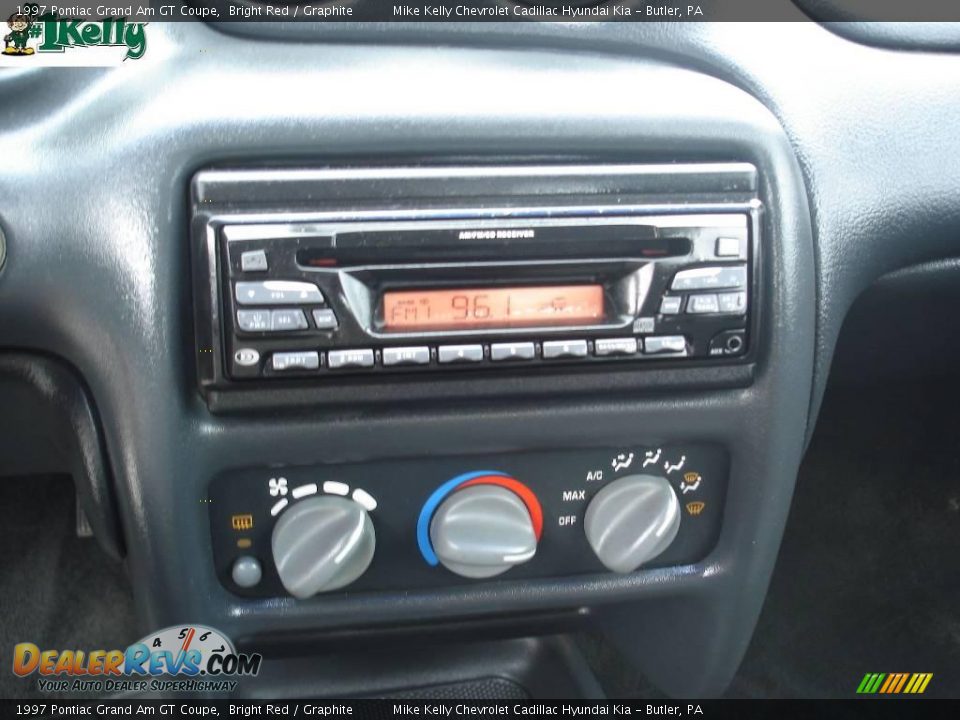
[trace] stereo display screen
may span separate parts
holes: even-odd
[[[403,291],[387,291],[383,296],[383,328],[387,331],[402,332],[568,325],[588,325],[602,322],[605,318],[603,285],[570,285],[562,286],[491,287]]]

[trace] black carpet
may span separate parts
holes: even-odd
[[[829,390],[810,449],[802,467],[786,533],[768,597],[752,643],[730,693],[730,697],[852,697],[865,672],[933,672],[925,696],[960,697],[960,391],[954,385],[932,384],[909,386],[889,385]]]
[[[30,641],[41,649],[122,649],[135,640],[132,599],[122,566],[105,555],[93,539],[77,539],[75,532],[75,501],[73,485],[68,477],[0,478],[0,545],[6,555],[0,563],[0,596],[3,600],[0,615],[0,698],[59,697],[58,693],[39,694],[36,689],[36,674],[22,680],[11,672],[14,644]]]

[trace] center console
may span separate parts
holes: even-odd
[[[750,162],[679,164],[544,164],[289,168],[208,168],[193,176],[191,236],[198,391],[211,412],[242,432],[263,429],[252,448],[209,474],[201,500],[209,531],[209,568],[236,611],[258,617],[257,643],[273,637],[268,617],[281,609],[276,625],[365,626],[388,617],[421,616],[427,601],[438,619],[482,615],[492,607],[575,611],[656,587],[716,593],[709,569],[729,562],[730,544],[759,495],[742,470],[752,462],[737,424],[746,422],[750,394],[764,392],[763,362],[769,325],[770,269],[776,263],[760,170]],[[324,429],[326,449],[262,461],[253,449],[271,441],[286,445],[271,417],[309,417],[323,408],[338,419]],[[343,426],[363,430],[379,449],[371,456],[369,442],[338,447],[332,436]],[[484,423],[482,406],[508,398],[511,434],[506,440],[494,411]],[[579,431],[584,415],[570,402],[611,402]],[[599,620],[648,627],[648,621],[607,608]],[[738,411],[712,406],[704,393],[726,393]],[[409,414],[378,429],[380,413],[404,413]],[[630,409],[644,396],[647,412]]]
[[[763,246],[755,167],[734,163],[709,165],[526,166],[489,168],[203,171],[194,180],[198,352],[201,389],[206,395],[269,391],[281,383],[315,393],[349,382],[413,383],[451,376],[467,387],[489,376],[535,377],[554,372],[597,376],[614,368],[633,375],[666,368],[751,368],[755,360]],[[697,563],[708,555],[720,534],[729,463],[726,448],[679,438],[643,445],[370,463],[248,468],[224,472],[212,481],[208,496],[214,565],[222,586],[241,597],[293,596],[302,602],[324,593],[398,591],[528,578],[617,573]]]

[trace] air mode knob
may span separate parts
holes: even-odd
[[[489,578],[505,572],[514,566],[529,561],[536,553],[539,533],[527,505],[519,495],[506,487],[494,484],[476,484],[453,492],[439,505],[430,523],[429,535],[433,550],[441,564],[456,574],[470,578]]]
[[[620,478],[606,486],[595,495],[587,509],[584,522],[587,539],[600,561],[611,571],[623,573],[630,572],[661,554],[674,540],[679,530],[681,514],[676,493],[665,478],[652,475],[632,475]]]
[[[297,502],[279,518],[272,533],[272,548],[275,565],[282,584],[290,594],[299,599],[307,598],[321,592],[335,590],[350,584],[364,573],[372,560],[375,548],[375,531],[367,511],[355,501],[343,497],[323,496]]]

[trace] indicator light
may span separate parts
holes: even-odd
[[[238,514],[231,517],[231,526],[234,531],[243,531],[252,529],[254,525],[253,514]]]

